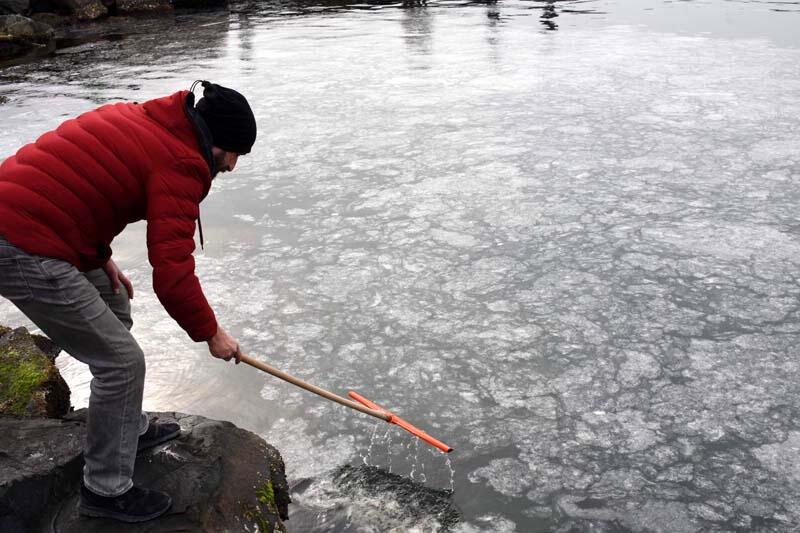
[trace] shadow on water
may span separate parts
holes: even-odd
[[[390,7],[395,8],[454,7],[475,6],[496,4],[498,0],[273,0],[266,2],[255,0],[242,1],[231,5],[231,10],[236,13],[276,16],[283,16],[312,14],[322,12],[333,12],[351,10],[362,10],[381,9]]]
[[[401,24],[403,28],[403,38],[410,53],[428,57],[432,52],[433,21],[430,13],[423,2],[418,2],[416,1],[403,4],[404,9]],[[429,68],[428,65],[423,68]]]
[[[559,27],[556,20],[561,14],[604,14],[604,12],[593,9],[578,9],[572,6],[588,3],[594,3],[594,0],[527,0],[533,3],[530,9],[538,9],[542,11],[540,18],[542,24],[547,31],[556,31]]]

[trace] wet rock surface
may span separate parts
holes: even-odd
[[[397,516],[386,516],[386,527],[397,527],[398,522],[406,520],[409,526],[418,525],[421,519],[428,519],[432,521],[426,529],[449,530],[461,520],[461,513],[452,501],[452,491],[434,489],[400,475],[391,473],[373,466],[354,466],[346,465],[333,472],[333,484],[351,498],[363,500],[378,493],[382,494],[384,498],[389,497],[398,504],[394,509]],[[392,508],[387,506],[385,512],[392,515]]]
[[[168,514],[156,520],[136,525],[124,524],[125,531],[284,531],[282,520],[287,519],[289,499],[283,462],[277,450],[255,435],[232,424],[179,413],[151,413],[151,417],[177,420],[183,430],[178,438],[141,453],[137,459],[134,482],[169,492],[174,503]],[[77,513],[78,491],[82,466],[81,452],[85,433],[85,410],[70,414],[64,420],[0,418],[0,512],[0,530],[7,532],[37,531],[84,532],[119,532],[120,522],[103,519],[79,517]]]
[[[25,419],[0,415],[0,532],[19,532],[44,530],[42,519],[45,513],[77,490],[83,465],[82,452],[85,441],[85,424],[75,420],[41,418],[35,419]]]

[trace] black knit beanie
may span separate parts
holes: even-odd
[[[196,103],[196,109],[205,121],[212,135],[213,145],[226,151],[241,154],[249,153],[256,139],[257,129],[255,118],[246,98],[237,91],[206,81],[202,81],[203,90],[203,97]]]

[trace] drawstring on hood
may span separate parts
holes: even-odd
[[[186,100],[185,107],[194,127],[201,150],[208,163],[212,178],[216,176],[217,173],[212,150],[212,135],[205,121],[195,107],[195,98],[194,91],[197,85],[204,83],[202,80],[197,80],[192,83]],[[201,249],[204,251],[204,238],[201,219],[199,215],[199,205],[197,222],[199,233]]]
[[[198,208],[198,216],[197,220],[199,231],[200,240],[201,248],[204,252],[204,241],[202,225],[201,219],[199,215],[199,206]]]

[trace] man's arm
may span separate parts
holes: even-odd
[[[203,192],[203,185],[190,166],[184,170],[179,163],[175,168],[152,177],[148,184],[147,227],[148,258],[153,268],[153,285],[155,293],[170,316],[196,341],[205,341],[209,343],[209,349],[214,356],[228,360],[234,356],[238,360],[240,353],[237,342],[219,326],[195,274],[195,262],[193,257],[195,225]]]

